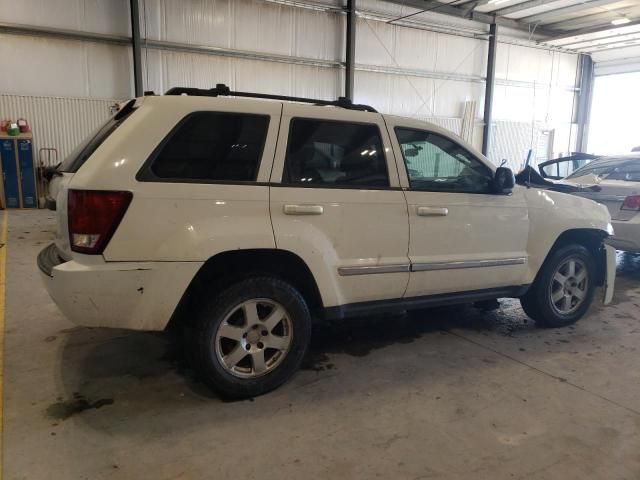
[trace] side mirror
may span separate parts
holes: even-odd
[[[496,169],[492,183],[492,191],[497,194],[510,194],[515,185],[515,178],[512,170],[506,167],[500,167]]]

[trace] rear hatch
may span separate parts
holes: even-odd
[[[69,238],[68,215],[68,191],[72,178],[104,141],[126,120],[136,107],[136,100],[134,99],[124,104],[117,113],[98,128],[70,153],[68,157],[59,165],[49,184],[49,196],[55,200],[55,206],[57,221],[57,225],[55,243],[59,254],[63,259],[69,260],[73,257]]]

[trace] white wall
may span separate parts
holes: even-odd
[[[589,126],[588,151],[595,154],[615,155],[629,153],[634,148],[640,146],[640,131],[638,119],[638,111],[640,111],[640,71],[635,72],[603,76],[595,78],[592,107],[592,119]]]
[[[497,83],[494,95],[493,119],[497,122],[494,128],[489,156],[497,163],[504,158],[508,159],[512,168],[519,169],[531,148],[533,159],[544,159],[548,156],[555,157],[569,152],[574,149],[575,133],[571,123],[573,114],[578,56],[561,52],[504,43],[499,43],[496,62],[496,75]],[[541,135],[548,130],[554,130],[553,143],[550,154],[541,148]]]
[[[64,29],[125,36],[130,35],[129,0],[0,0],[0,22]]]
[[[7,94],[45,96],[58,96],[97,99],[121,99],[132,95],[131,68],[131,53],[129,47],[78,41],[0,34],[0,57],[2,61],[2,74],[0,78],[0,93]],[[0,0],[0,22],[129,37],[130,33],[129,0],[19,0]]]
[[[142,35],[151,41],[172,42],[174,50],[143,48],[144,88],[161,93],[174,86],[212,87],[215,83],[227,83],[235,89],[332,99],[343,94],[344,70],[338,64],[344,61],[345,16],[338,12],[296,7],[263,0],[140,0]],[[416,11],[409,8],[376,0],[358,0],[355,101],[373,105],[381,111],[432,120],[459,132],[465,102],[476,102],[474,142],[480,147],[487,52],[486,25],[429,12],[412,17],[406,27],[387,23],[388,19]],[[0,75],[0,93],[14,95],[117,100],[132,96],[132,61],[129,47],[68,40],[58,40],[5,34],[0,36],[0,53],[6,75]],[[577,56],[500,42],[498,48],[494,118],[501,123],[533,131],[555,128],[558,153],[569,149],[571,133],[570,123]],[[121,36],[130,36],[128,0],[0,0],[0,22],[35,25]],[[490,153],[495,162],[505,155],[520,159],[533,142],[512,148],[505,141]],[[341,0],[314,0],[314,4],[341,5]],[[209,54],[189,52],[189,46],[210,49]],[[523,42],[519,40],[500,37],[511,42]]]

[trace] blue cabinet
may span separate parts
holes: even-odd
[[[2,203],[7,208],[38,208],[38,193],[36,183],[36,173],[33,158],[33,141],[30,133],[12,137],[4,135],[0,136],[0,150],[4,197]]]
[[[21,195],[23,208],[37,208],[38,204],[38,198],[36,188],[36,183],[33,156],[33,143],[31,139],[18,139],[17,143],[18,159],[20,178]]]
[[[16,143],[14,139],[3,138],[0,141],[2,160],[1,164],[2,168],[4,195],[4,205],[8,208],[16,208],[20,207],[20,192],[18,178],[18,172],[16,160],[16,150],[15,152]]]

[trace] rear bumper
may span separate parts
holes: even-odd
[[[612,224],[614,231],[614,235],[606,240],[606,243],[619,250],[634,252],[640,252],[640,219],[634,219],[627,221],[620,221],[612,220]]]
[[[86,326],[122,328],[138,330],[164,330],[184,292],[202,264],[198,262],[105,262],[101,256],[77,255],[70,261],[64,261],[58,254],[54,245],[50,245],[40,252],[38,259],[38,266],[41,272],[41,277],[50,296],[67,318],[77,325]]]

